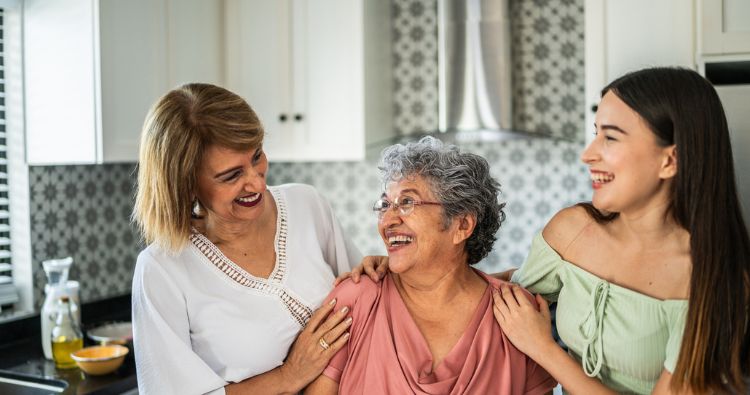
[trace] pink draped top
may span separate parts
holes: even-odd
[[[358,285],[348,280],[336,287],[326,299],[337,298],[337,307],[350,306],[353,319],[348,344],[335,355],[323,374],[339,383],[339,393],[344,394],[520,394],[542,394],[551,390],[557,383],[547,372],[513,346],[499,327],[493,315],[490,287],[486,290],[463,335],[434,371],[431,353],[425,340],[406,307],[390,275],[377,284],[364,275]],[[497,289],[502,282],[477,271],[493,287]]]

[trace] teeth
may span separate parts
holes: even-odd
[[[592,181],[599,183],[605,183],[613,180],[614,179],[614,175],[607,173],[592,173],[591,176]]]
[[[388,243],[392,246],[399,244],[403,245],[411,243],[413,240],[411,237],[403,235],[398,235],[396,236],[392,236],[388,237]]]
[[[249,197],[237,198],[236,200],[240,202],[247,203],[253,202],[257,200],[260,196],[260,194],[255,194]]]

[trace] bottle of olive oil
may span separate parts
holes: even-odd
[[[51,348],[56,368],[63,369],[75,368],[76,364],[70,355],[74,352],[80,350],[83,346],[83,339],[82,332],[72,314],[71,309],[70,300],[68,296],[61,296],[58,301],[57,315],[55,320],[55,324],[51,331]]]

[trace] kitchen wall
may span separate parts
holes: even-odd
[[[571,141],[583,141],[584,137],[581,127],[584,121],[584,23],[583,0],[510,0],[513,72],[513,129],[546,133]],[[438,120],[437,43],[437,0],[393,0],[394,117],[395,127],[404,134],[412,134],[437,129]]]
[[[493,253],[478,266],[490,272],[522,264],[533,236],[556,210],[591,196],[588,177],[577,156],[583,147],[583,0],[512,0],[514,120],[517,129],[550,132],[556,139],[513,139],[490,143],[463,143],[462,148],[486,157],[496,178],[501,182],[507,217],[499,232]],[[72,255],[75,260],[70,278],[81,281],[81,300],[90,301],[128,293],[135,259],[142,246],[129,218],[132,207],[134,163],[96,166],[47,166],[30,168],[32,241],[36,305],[40,307],[45,280],[41,260]],[[435,130],[437,125],[437,0],[393,0],[394,125],[403,134],[416,135],[425,130]],[[376,218],[370,210],[371,204],[382,192],[376,160],[362,162],[312,163],[273,163],[269,172],[269,184],[300,182],[314,185],[329,199],[342,224],[364,254],[384,254],[384,249],[376,232]]]
[[[129,293],[136,256],[142,247],[139,241],[139,236],[129,220],[132,209],[135,178],[134,164],[113,164],[109,165],[43,166],[30,167],[29,176],[30,194],[32,262],[34,266],[34,298],[36,309],[43,303],[43,288],[46,280],[41,261],[48,259],[70,256],[74,258],[70,278],[81,282],[80,297],[82,301],[91,301]]]
[[[462,149],[484,156],[490,164],[493,174],[501,183],[507,218],[501,227],[494,250],[478,267],[488,271],[497,271],[522,264],[533,236],[557,210],[591,197],[587,171],[578,158],[583,147],[584,95],[583,0],[511,0],[514,128],[534,132],[543,132],[553,135],[555,139],[543,138],[513,139],[490,143],[462,143]],[[436,130],[438,121],[437,70],[437,0],[393,0],[394,122],[396,129],[403,134],[416,136],[425,131]],[[328,198],[346,231],[365,254],[384,254],[385,250],[377,234],[376,217],[369,208],[382,192],[376,159],[356,163],[273,163],[269,172],[269,184],[300,182],[314,185]]]

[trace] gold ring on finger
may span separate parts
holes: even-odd
[[[321,336],[319,339],[319,344],[323,350],[326,350],[330,348],[330,346],[328,342]]]

